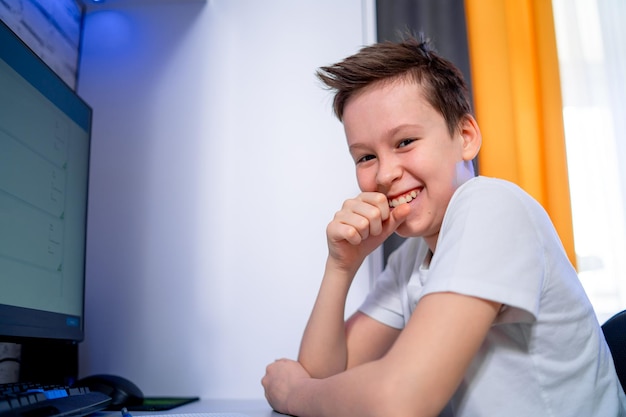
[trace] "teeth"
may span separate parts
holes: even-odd
[[[418,191],[414,190],[404,195],[389,201],[389,206],[393,208],[397,207],[401,204],[407,203],[411,201],[415,198],[416,198],[419,193]]]

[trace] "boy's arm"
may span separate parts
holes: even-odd
[[[346,330],[348,350],[348,359],[346,368],[349,369],[367,362],[379,359],[386,354],[400,334],[400,330],[386,325],[360,312],[356,312],[346,323]]]
[[[312,377],[321,378],[330,376],[362,363],[380,358],[389,348],[399,334],[399,330],[387,326],[357,311],[349,320],[344,321],[345,307],[345,301],[351,280],[335,276],[325,275],[312,313],[302,339],[298,360]]]
[[[345,302],[352,280],[349,276],[341,276],[347,274],[334,273],[330,265],[330,259],[327,263],[325,273],[317,297],[302,338],[298,360],[311,376],[315,378],[323,378],[333,375],[346,369],[348,353],[344,320]]]
[[[501,305],[487,300],[451,293],[436,293],[427,295],[419,302],[409,322],[388,352],[381,359],[366,363],[324,379],[310,378],[297,362],[281,360],[269,366],[263,382],[268,400],[277,411],[302,417],[311,416],[387,416],[391,415],[434,416],[441,411],[456,389],[472,359],[480,347]]]
[[[356,273],[366,256],[382,243],[389,235],[393,233],[409,212],[408,207],[399,207],[390,212],[386,197],[379,193],[361,193],[357,198],[348,200],[327,227],[327,234],[329,253],[320,289],[302,339],[298,360],[310,375],[316,378],[322,378],[344,371],[348,366],[379,358],[391,345],[399,332],[358,313],[345,324],[345,304],[349,289]]]

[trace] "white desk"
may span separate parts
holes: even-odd
[[[265,399],[255,400],[204,400],[200,400],[183,406],[168,410],[168,414],[201,413],[208,413],[231,412],[241,413],[250,417],[279,417],[284,415],[273,411]]]
[[[166,411],[144,412],[132,412],[132,415],[138,417],[152,415],[175,414],[212,413],[238,413],[250,417],[285,417],[281,414],[273,411],[265,399],[258,400],[201,400]],[[91,415],[94,417],[121,417],[121,412],[102,412]]]

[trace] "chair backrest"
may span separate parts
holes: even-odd
[[[623,389],[626,391],[626,309],[616,314],[605,322],[602,326],[602,328],[605,338],[610,349],[618,376]]]

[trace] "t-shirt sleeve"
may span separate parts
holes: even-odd
[[[504,304],[497,322],[533,322],[537,316],[546,269],[541,229],[552,226],[546,213],[533,199],[515,185],[497,181],[474,181],[471,185],[460,190],[453,196],[441,229],[435,254],[431,262],[429,279],[425,286],[424,295],[436,292],[453,292],[491,300]]]
[[[424,256],[428,249],[424,241],[418,237],[405,240],[389,257],[386,268],[376,279],[374,286],[360,307],[359,311],[393,328],[400,329],[404,327],[407,319],[405,310],[406,302],[403,298],[407,294],[400,287],[406,285],[416,264]]]
[[[391,268],[387,267],[377,279],[374,288],[368,295],[358,310],[374,319],[394,328],[399,329],[404,328],[404,320],[402,306],[394,275]]]

